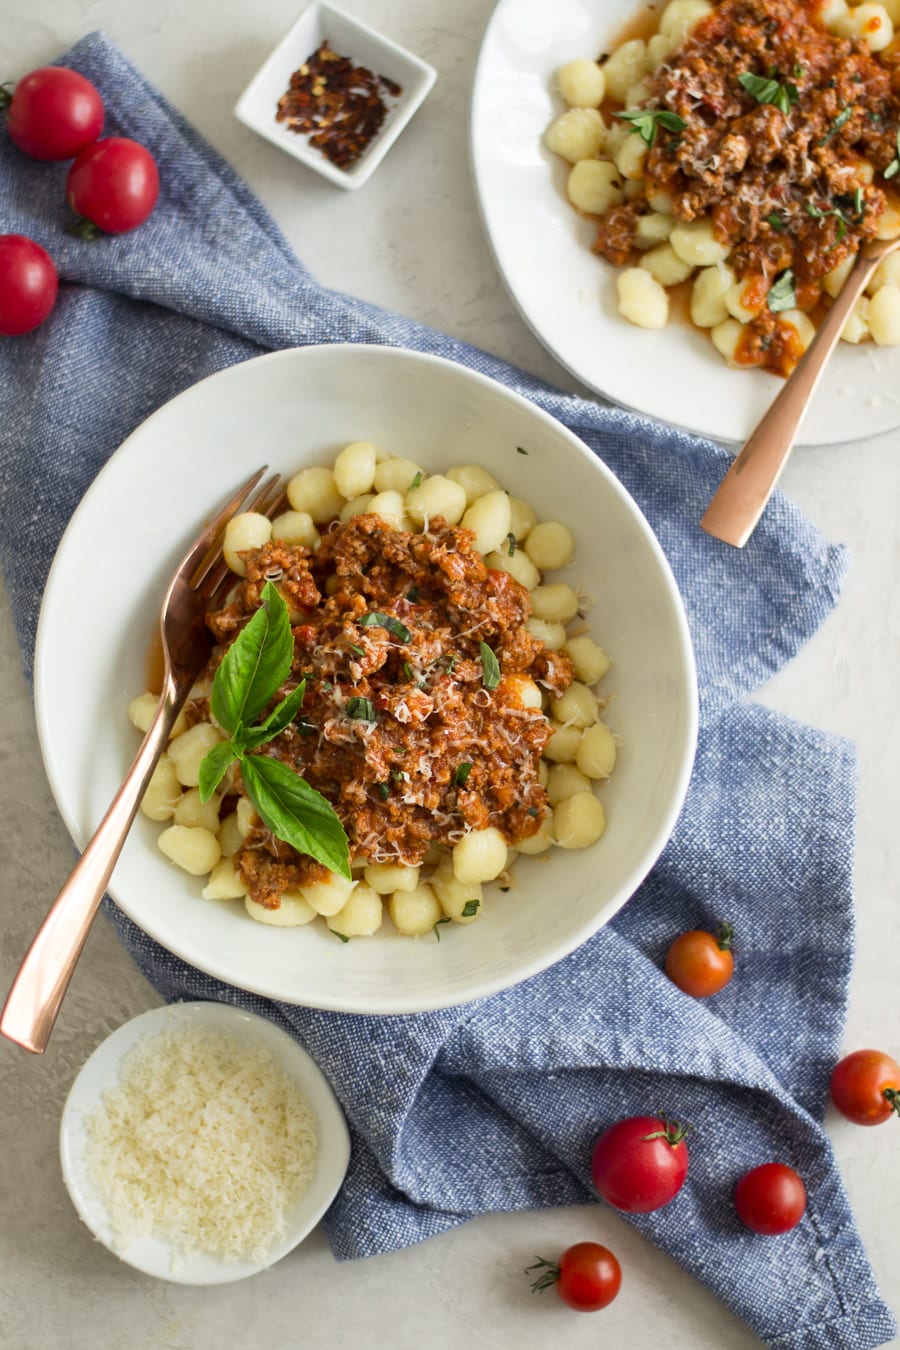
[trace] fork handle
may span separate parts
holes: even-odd
[[[0,1017],[0,1033],[31,1052],[44,1052],[82,949],[137,810],[188,691],[189,682],[181,687],[171,678],[167,678],[154,719],[121,786],[38,931],[21,964]]]
[[[792,448],[806,409],[853,306],[882,258],[881,252],[871,256],[861,249],[856,261],[809,347],[794,371],[728,470],[700,522],[706,532],[736,547],[742,547],[750,537],[775,487]]]

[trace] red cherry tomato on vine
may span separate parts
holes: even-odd
[[[34,241],[21,234],[0,235],[0,336],[15,336],[31,331],[45,320],[54,306],[58,291],[58,276],[56,268],[48,253]]]
[[[72,158],[98,138],[103,128],[104,108],[100,94],[93,84],[78,72],[59,67],[47,66],[36,70],[23,77],[16,85],[11,96],[5,95],[7,130],[11,140],[27,155],[43,161],[60,161]]]
[[[870,1126],[882,1123],[895,1113],[900,1114],[900,1065],[888,1055],[876,1050],[864,1049],[852,1053],[841,1060],[833,1070],[830,1087],[833,1102],[841,1113],[856,1124]]]
[[[615,1255],[605,1247],[595,1242],[582,1242],[565,1249],[557,1264],[538,1257],[535,1264],[527,1269],[544,1271],[532,1284],[532,1291],[539,1292],[553,1284],[563,1302],[577,1311],[595,1311],[608,1306],[618,1294],[621,1284],[621,1267]]]
[[[594,1183],[603,1198],[616,1208],[629,1213],[644,1213],[660,1208],[671,1201],[683,1185],[688,1169],[688,1153],[685,1141],[686,1128],[661,1116],[640,1116],[620,1121],[600,1136],[593,1147],[591,1166]]]
[[[150,215],[157,201],[159,190],[158,170],[152,155],[141,145],[125,137],[109,137],[95,143],[80,153],[69,170],[66,185],[66,199],[78,216],[105,233],[124,233],[142,224]]]
[[[731,946],[733,931],[731,925],[723,924],[717,935],[701,930],[690,930],[675,939],[668,949],[665,966],[666,974],[684,992],[696,998],[703,998],[719,992],[731,980],[734,970],[734,962]]]
[[[792,1229],[799,1223],[806,1209],[806,1192],[804,1184],[798,1173],[788,1166],[780,1163],[767,1163],[753,1169],[742,1177],[735,1188],[734,1199],[738,1215],[746,1226],[755,1232],[764,1235],[779,1235]]]

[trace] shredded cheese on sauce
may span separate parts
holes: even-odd
[[[191,1028],[159,1034],[138,1044],[123,1059],[118,1083],[107,1091],[86,1123],[88,1170],[108,1210],[116,1244],[120,1251],[138,1237],[151,1235],[168,1240],[184,1255],[207,1254],[229,1261],[249,1259],[263,1264],[272,1245],[284,1236],[286,1215],[307,1189],[314,1172],[318,1143],[315,1116],[293,1080],[279,1068],[271,1052],[237,1036]]]

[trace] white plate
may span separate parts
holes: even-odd
[[[499,270],[524,319],[551,354],[586,385],[618,403],[664,421],[720,439],[743,443],[784,383],[778,377],[756,370],[736,371],[728,368],[705,336],[676,321],[660,332],[636,329],[616,313],[616,269],[590,251],[596,226],[576,213],[565,197],[566,165],[542,147],[546,126],[565,105],[551,89],[555,70],[571,58],[599,56],[642,8],[638,0],[500,0],[488,27],[477,66],[472,107],[471,141],[475,181],[484,222]],[[841,343],[801,428],[800,444],[830,444],[872,435],[900,426],[900,349],[885,350],[868,343],[858,348]]]
[[[309,1054],[286,1032],[259,1016],[223,1003],[199,1002],[159,1007],[136,1017],[108,1036],[86,1061],[75,1080],[64,1105],[60,1130],[61,1164],[65,1183],[79,1216],[99,1240],[124,1262],[147,1274],[176,1283],[192,1285],[214,1285],[240,1280],[268,1268],[296,1247],[316,1225],[333,1200],[346,1174],[350,1153],[350,1139],[342,1111],[327,1080]],[[122,1058],[140,1041],[174,1029],[197,1027],[236,1036],[271,1052],[279,1068],[295,1080],[317,1120],[319,1141],[315,1172],[309,1187],[287,1218],[285,1237],[271,1249],[265,1262],[240,1261],[226,1262],[208,1255],[183,1256],[162,1238],[144,1236],[118,1251],[106,1207],[91,1179],[85,1159],[87,1142],[86,1121],[99,1103],[103,1093],[117,1084]]]
[[[169,864],[156,845],[161,827],[139,815],[112,879],[111,894],[135,922],[174,953],[227,982],[285,1001],[353,1012],[396,1013],[452,1005],[513,984],[565,955],[599,928],[633,892],[662,850],[677,817],[689,778],[696,731],[696,687],[689,636],[677,588],[657,541],[629,495],[599,460],[559,423],[493,381],[444,360],[391,348],[335,345],[286,351],[244,362],[195,385],[155,413],[118,449],[84,498],[62,539],[45,591],[35,652],[36,715],[45,766],[63,819],[82,847],[113,796],[138,743],[125,711],[145,680],[145,655],[168,578],[202,522],[260,462],[291,475],[306,463],[330,463],[344,443],[367,438],[434,471],[462,462],[480,462],[513,491],[537,504],[544,518],[565,520],[575,534],[578,562],[566,575],[596,598],[593,632],[613,656],[611,723],[624,737],[620,763],[603,794],[609,821],[606,836],[593,848],[519,860],[514,890],[505,896],[492,886],[479,922],[415,940],[396,935],[388,918],[377,935],[341,944],[323,924],[281,930],[252,922],[240,901],[204,901],[202,883]]]

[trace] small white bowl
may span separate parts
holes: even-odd
[[[426,97],[438,76],[433,67],[366,25],[333,6],[318,0],[303,12],[248,85],[233,110],[242,123],[330,181],[348,190],[363,186]],[[378,133],[357,161],[345,170],[335,165],[304,136],[290,130],[275,118],[278,101],[288,88],[291,76],[327,39],[333,50],[401,86],[402,94],[395,100],[390,100],[388,113]]]
[[[307,1052],[287,1033],[262,1017],[230,1005],[211,1002],[192,1002],[160,1007],[133,1018],[105,1039],[86,1061],[70,1089],[61,1118],[60,1147],[63,1178],[77,1212],[94,1236],[126,1263],[147,1274],[178,1284],[204,1286],[233,1282],[265,1270],[295,1248],[307,1236],[331,1204],[346,1174],[350,1153],[349,1135],[341,1108],[325,1076]],[[271,1248],[265,1262],[224,1261],[209,1255],[185,1256],[162,1238],[140,1238],[121,1250],[115,1244],[108,1212],[89,1175],[86,1160],[86,1120],[98,1105],[104,1092],[116,1084],[122,1059],[138,1042],[172,1029],[198,1027],[235,1035],[272,1052],[278,1067],[295,1080],[317,1120],[319,1140],[315,1170],[311,1183],[286,1220],[285,1237]]]

